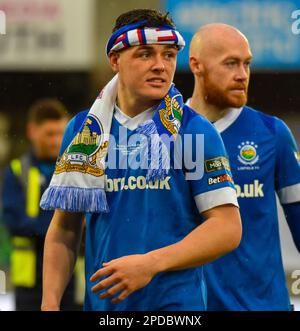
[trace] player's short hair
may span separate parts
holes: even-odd
[[[170,17],[168,12],[166,13],[161,12],[157,10],[151,9],[135,9],[124,13],[119,16],[116,20],[115,25],[113,29],[113,32],[128,24],[130,24],[145,20],[146,21],[145,26],[152,27],[150,26],[169,25],[175,28],[175,25],[171,17]]]
[[[69,119],[70,115],[63,103],[56,99],[50,98],[43,98],[45,99],[40,99],[33,103],[29,109],[28,114],[28,121],[37,124],[41,124],[49,120],[54,120]]]

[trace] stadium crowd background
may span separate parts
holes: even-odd
[[[282,118],[292,130],[299,146],[300,142],[300,116],[298,111],[300,103],[299,85],[300,79],[300,20],[297,24],[297,14],[292,15],[300,6],[299,0],[265,0],[261,1],[251,0],[233,1],[221,0],[176,0],[161,1],[155,0],[75,0],[0,0],[0,10],[5,13],[5,31],[0,31],[0,180],[4,167],[12,158],[20,156],[28,146],[25,136],[25,122],[27,109],[37,99],[43,97],[55,97],[64,103],[72,114],[87,108],[92,102],[104,83],[112,76],[104,50],[114,20],[120,13],[135,8],[168,9],[187,42],[199,26],[211,22],[224,22],[238,27],[249,39],[254,58],[250,83],[248,104],[262,111]],[[300,269],[300,260],[291,238],[281,210],[279,210],[282,247],[287,281],[292,301],[300,311],[300,294],[292,293],[293,272]],[[13,309],[11,302],[12,287],[9,278],[9,263],[10,243],[1,219],[0,222],[0,269],[6,272],[6,294],[0,294],[0,310]],[[179,55],[175,83],[186,99],[192,95],[193,79],[188,67],[187,46],[185,52]]]

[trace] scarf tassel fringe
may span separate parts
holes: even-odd
[[[42,209],[48,210],[52,210],[59,209],[64,211],[73,212],[85,212],[92,213],[109,212],[109,209],[104,189],[94,188],[63,187],[61,186],[50,186],[44,193],[41,200],[40,205]]]

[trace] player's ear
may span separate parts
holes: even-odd
[[[119,71],[119,63],[120,53],[118,52],[111,52],[109,55],[109,59],[111,67],[114,73],[118,73]]]
[[[190,56],[189,61],[189,65],[191,70],[194,75],[198,75],[198,76],[202,75],[203,71],[203,64],[194,56]]]

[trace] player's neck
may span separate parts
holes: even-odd
[[[221,109],[215,105],[209,104],[206,102],[205,98],[198,94],[194,92],[192,97],[190,100],[189,106],[193,109],[198,113],[205,117],[211,122],[213,123],[226,116],[231,109],[229,108],[225,108]]]
[[[130,117],[134,117],[138,115],[157,104],[157,102],[153,100],[142,100],[138,98],[126,95],[127,94],[121,91],[118,91],[118,95],[116,103],[123,113]]]

